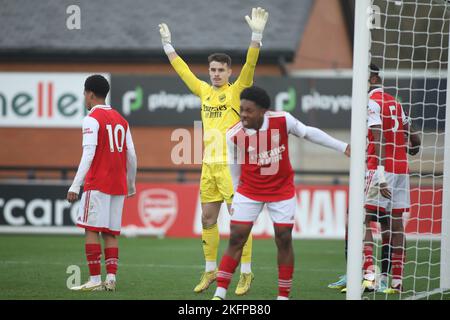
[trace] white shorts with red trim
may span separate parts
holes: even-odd
[[[290,199],[276,202],[261,202],[253,200],[237,192],[236,192],[233,198],[233,201],[231,207],[231,223],[238,223],[253,224],[257,219],[265,204],[267,205],[267,208],[271,218],[275,225],[293,225],[295,220],[296,198],[295,196]]]
[[[386,181],[391,191],[391,200],[382,196],[377,187],[379,183],[379,178],[375,170],[370,170],[366,172],[365,199],[365,208],[368,209],[385,213],[398,213],[409,212],[410,206],[410,193],[409,174],[398,174],[387,172],[384,173]]]
[[[84,228],[91,231],[109,233],[115,235],[120,235],[122,214],[125,196],[123,195],[109,195],[97,190],[88,190],[83,193],[81,199],[77,219],[77,226]]]

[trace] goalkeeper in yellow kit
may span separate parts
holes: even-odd
[[[190,70],[186,63],[176,53],[171,43],[171,36],[168,26],[164,23],[159,25],[164,50],[175,70],[191,91],[201,99],[201,114],[204,132],[203,138],[204,148],[200,186],[200,193],[202,213],[202,240],[205,259],[205,270],[198,285],[194,289],[195,293],[205,291],[216,279],[217,265],[217,255],[219,243],[219,233],[217,225],[217,221],[222,201],[226,201],[229,212],[234,190],[227,160],[226,130],[240,120],[240,94],[243,89],[252,86],[254,73],[259,53],[264,28],[268,18],[268,14],[263,8],[252,8],[252,17],[246,16],[245,18],[252,31],[252,37],[246,61],[237,80],[232,84],[228,83],[231,75],[231,59],[228,55],[221,53],[212,54],[208,57],[211,85],[198,79]],[[251,233],[244,247],[241,262],[241,274],[236,291],[236,295],[242,295],[247,293],[254,277],[251,268],[252,237]]]

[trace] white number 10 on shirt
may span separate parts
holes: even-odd
[[[112,129],[112,125],[109,124],[105,126],[108,132],[110,151],[114,153],[114,145],[115,145],[118,152],[122,152],[125,138],[125,130],[123,126],[119,124],[115,125],[114,130]],[[120,142],[119,139],[119,131],[121,132],[120,137]],[[114,140],[113,138],[114,135]]]

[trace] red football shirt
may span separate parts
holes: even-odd
[[[284,112],[272,112],[268,111],[265,115],[263,127],[257,131],[249,129],[244,129],[240,121],[233,127],[229,131],[226,138],[237,147],[239,155],[238,164],[240,164],[241,173],[236,191],[247,197],[256,201],[267,202],[272,202],[286,200],[291,198],[295,195],[294,180],[294,173],[289,159],[287,114]],[[296,123],[293,123],[291,132],[295,134]],[[290,121],[298,121],[288,114]],[[304,135],[298,132],[298,136]]]
[[[98,190],[104,193],[112,195],[127,195],[127,177],[126,157],[127,143],[126,134],[128,130],[128,122],[116,111],[108,106],[95,106],[90,112],[83,122],[83,145],[96,145],[96,149],[94,158],[85,179],[84,191],[91,190]]]
[[[404,126],[407,122],[407,119],[402,108],[401,104],[396,101],[394,97],[384,92],[381,88],[373,90],[369,93],[368,116],[368,137],[367,160],[367,166],[369,170],[377,170],[378,162],[375,152],[375,146],[373,142],[373,136],[370,127],[377,125],[381,125],[384,140],[385,156],[385,171],[398,174],[408,174],[408,165]]]

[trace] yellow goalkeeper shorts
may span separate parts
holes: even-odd
[[[202,168],[200,184],[200,198],[202,203],[216,202],[225,200],[227,203],[231,204],[234,192],[232,180],[228,164],[209,164],[203,163]]]

